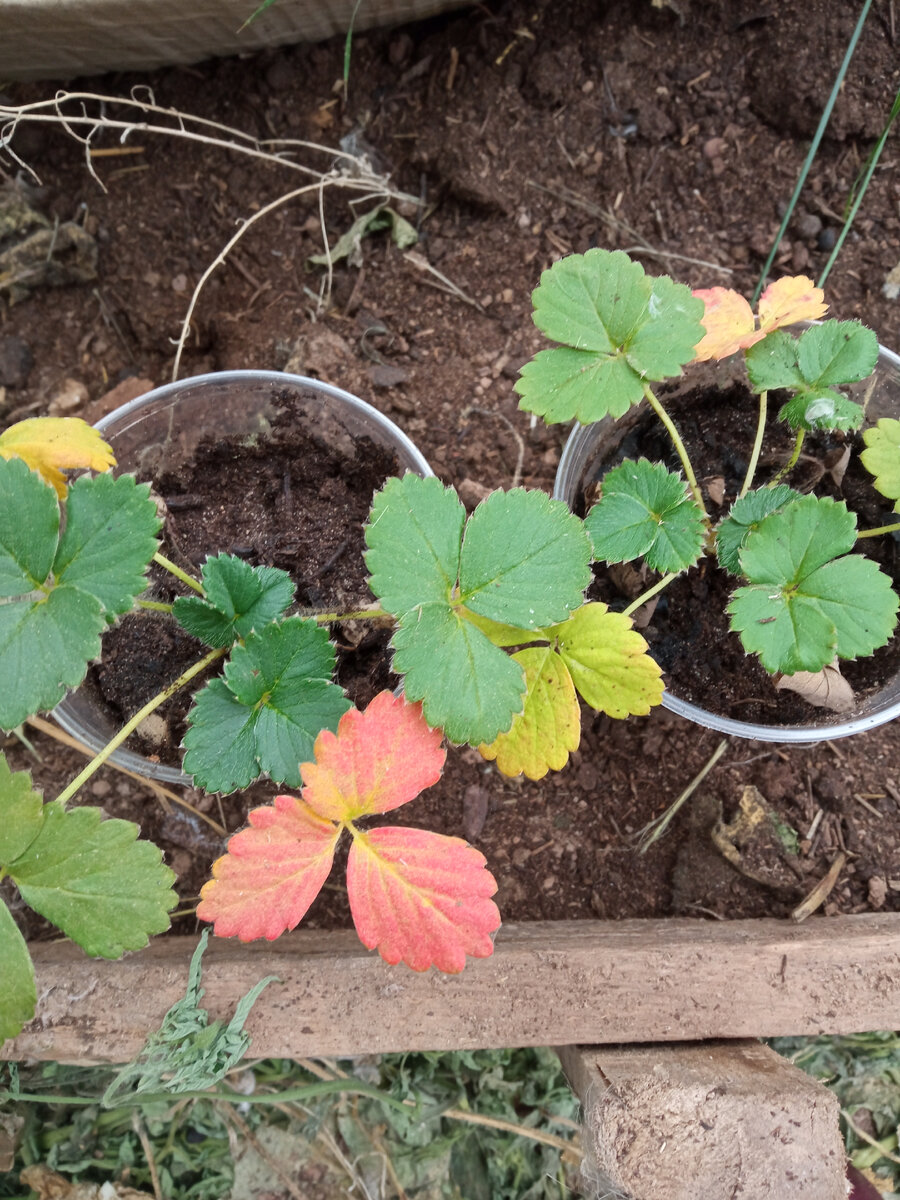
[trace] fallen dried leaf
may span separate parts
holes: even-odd
[[[848,711],[854,707],[855,696],[849,682],[841,675],[837,659],[833,663],[826,666],[819,672],[798,672],[780,677],[775,684],[776,689],[794,691],[811,704],[838,712]]]

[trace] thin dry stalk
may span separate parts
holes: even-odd
[[[816,885],[804,900],[792,911],[791,916],[793,920],[799,923],[807,918],[823,904],[833,889],[842,870],[847,860],[847,855],[842,849],[837,855],[827,873]]]
[[[164,1200],[152,1146],[142,1122],[139,1113],[135,1111],[132,1115],[132,1126],[140,1141],[147,1163],[153,1189],[156,1200]]]
[[[236,1130],[253,1148],[259,1156],[278,1177],[283,1185],[295,1200],[307,1200],[306,1194],[297,1186],[284,1169],[282,1165],[268,1152],[244,1120],[231,1108],[221,1108],[221,1112],[226,1124],[233,1124]]]
[[[177,804],[208,825],[221,837],[227,837],[227,829],[206,814],[202,812],[176,793],[151,779],[140,775],[108,759],[106,765],[149,788],[159,800],[166,812],[171,811],[170,802]],[[27,719],[28,724],[43,733],[90,758],[95,757],[93,751],[52,724],[36,715]]]

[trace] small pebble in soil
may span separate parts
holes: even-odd
[[[826,227],[817,235],[816,243],[819,250],[828,251],[833,249],[837,240],[837,233],[832,227]]]
[[[11,335],[0,337],[0,385],[13,388],[23,387],[26,383],[34,362],[33,356],[30,348],[24,340],[16,336]]]

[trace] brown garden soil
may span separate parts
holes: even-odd
[[[257,222],[200,292],[180,374],[241,367],[284,368],[321,377],[375,404],[415,439],[441,479],[457,486],[469,505],[498,485],[551,488],[566,429],[544,427],[517,410],[516,369],[542,344],[530,320],[530,294],[544,268],[565,253],[595,246],[628,248],[652,271],[667,271],[695,287],[722,284],[752,293],[857,16],[844,0],[672,0],[667,4],[490,0],[454,15],[354,38],[347,100],[341,88],[343,41],[90,83],[92,89],[118,95],[148,84],[159,102],[267,137],[305,138],[333,145],[353,133],[394,186],[424,202],[404,209],[420,233],[412,258],[382,233],[362,240],[357,263],[338,263],[323,307],[317,303],[324,277],[306,261],[322,248],[317,194],[287,204]],[[472,749],[451,750],[444,779],[405,811],[407,822],[466,837],[485,852],[497,881],[505,920],[684,915],[707,917],[786,915],[844,849],[849,856],[824,911],[900,910],[900,723],[816,747],[733,741],[665,837],[639,858],[635,835],[666,809],[710,758],[722,739],[658,709],[650,718],[617,721],[585,712],[581,746],[564,770],[537,783],[504,778]],[[93,164],[107,191],[86,172],[83,149],[59,132],[31,126],[17,134],[16,150],[41,176],[28,196],[51,219],[80,221],[99,246],[97,281],[41,290],[0,311],[3,424],[50,410],[96,418],[124,398],[166,381],[193,287],[243,219],[298,184],[283,168],[194,143],[132,135],[135,154],[121,157],[115,134],[97,136]],[[774,271],[818,275],[834,240],[849,188],[881,130],[900,79],[892,6],[876,2]],[[887,346],[900,346],[900,308],[881,288],[900,257],[900,186],[894,135],[827,288],[833,314],[867,321]],[[160,800],[147,785],[104,767],[80,798],[140,823],[144,835],[163,844],[189,905],[224,843],[199,817]],[[732,817],[748,784],[799,834],[799,854],[764,884],[738,872],[715,847],[709,833],[718,816]],[[35,754],[9,736],[5,750],[51,797],[83,761],[78,754],[30,728]],[[221,800],[186,789],[182,797],[234,832],[251,805],[268,802],[278,789],[264,782]],[[345,894],[335,875],[307,919],[320,927],[348,922]],[[350,226],[354,212],[330,193],[323,210],[331,243]],[[50,96],[55,84],[10,86],[15,102]],[[196,928],[189,914],[174,922],[180,933]]]

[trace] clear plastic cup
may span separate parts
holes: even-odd
[[[252,435],[264,431],[273,412],[273,398],[289,393],[299,420],[307,421],[319,439],[324,434],[340,448],[342,440],[349,448],[353,439],[364,435],[395,453],[402,472],[409,471],[424,477],[434,474],[418,448],[394,423],[370,405],[340,389],[314,379],[277,372],[248,370],[214,373],[186,379],[158,388],[120,407],[97,423],[96,427],[113,448],[119,472],[134,472],[138,479],[148,479],[169,455],[176,461],[188,455],[208,436]],[[111,714],[84,688],[69,692],[53,712],[62,729],[94,751],[100,751],[118,731]],[[175,766],[157,763],[121,746],[111,757],[116,764],[142,775],[173,784],[190,785],[192,780]]]
[[[878,691],[861,697],[855,711],[834,714],[823,708],[815,724],[794,725],[766,724],[738,720],[708,711],[679,696],[676,689],[667,687],[661,702],[667,709],[698,724],[732,736],[784,743],[807,743],[844,737],[866,731],[900,716],[900,675],[887,681]],[[618,420],[607,418],[587,426],[575,424],[562,452],[552,495],[574,508],[584,481],[599,478],[623,456],[621,445],[649,410],[645,402]],[[879,347],[879,356],[874,375],[846,390],[851,397],[866,407],[865,429],[884,417],[900,418],[900,357],[884,347]],[[698,364],[697,368],[688,368],[690,383],[712,381],[715,369],[722,370],[721,364]]]

